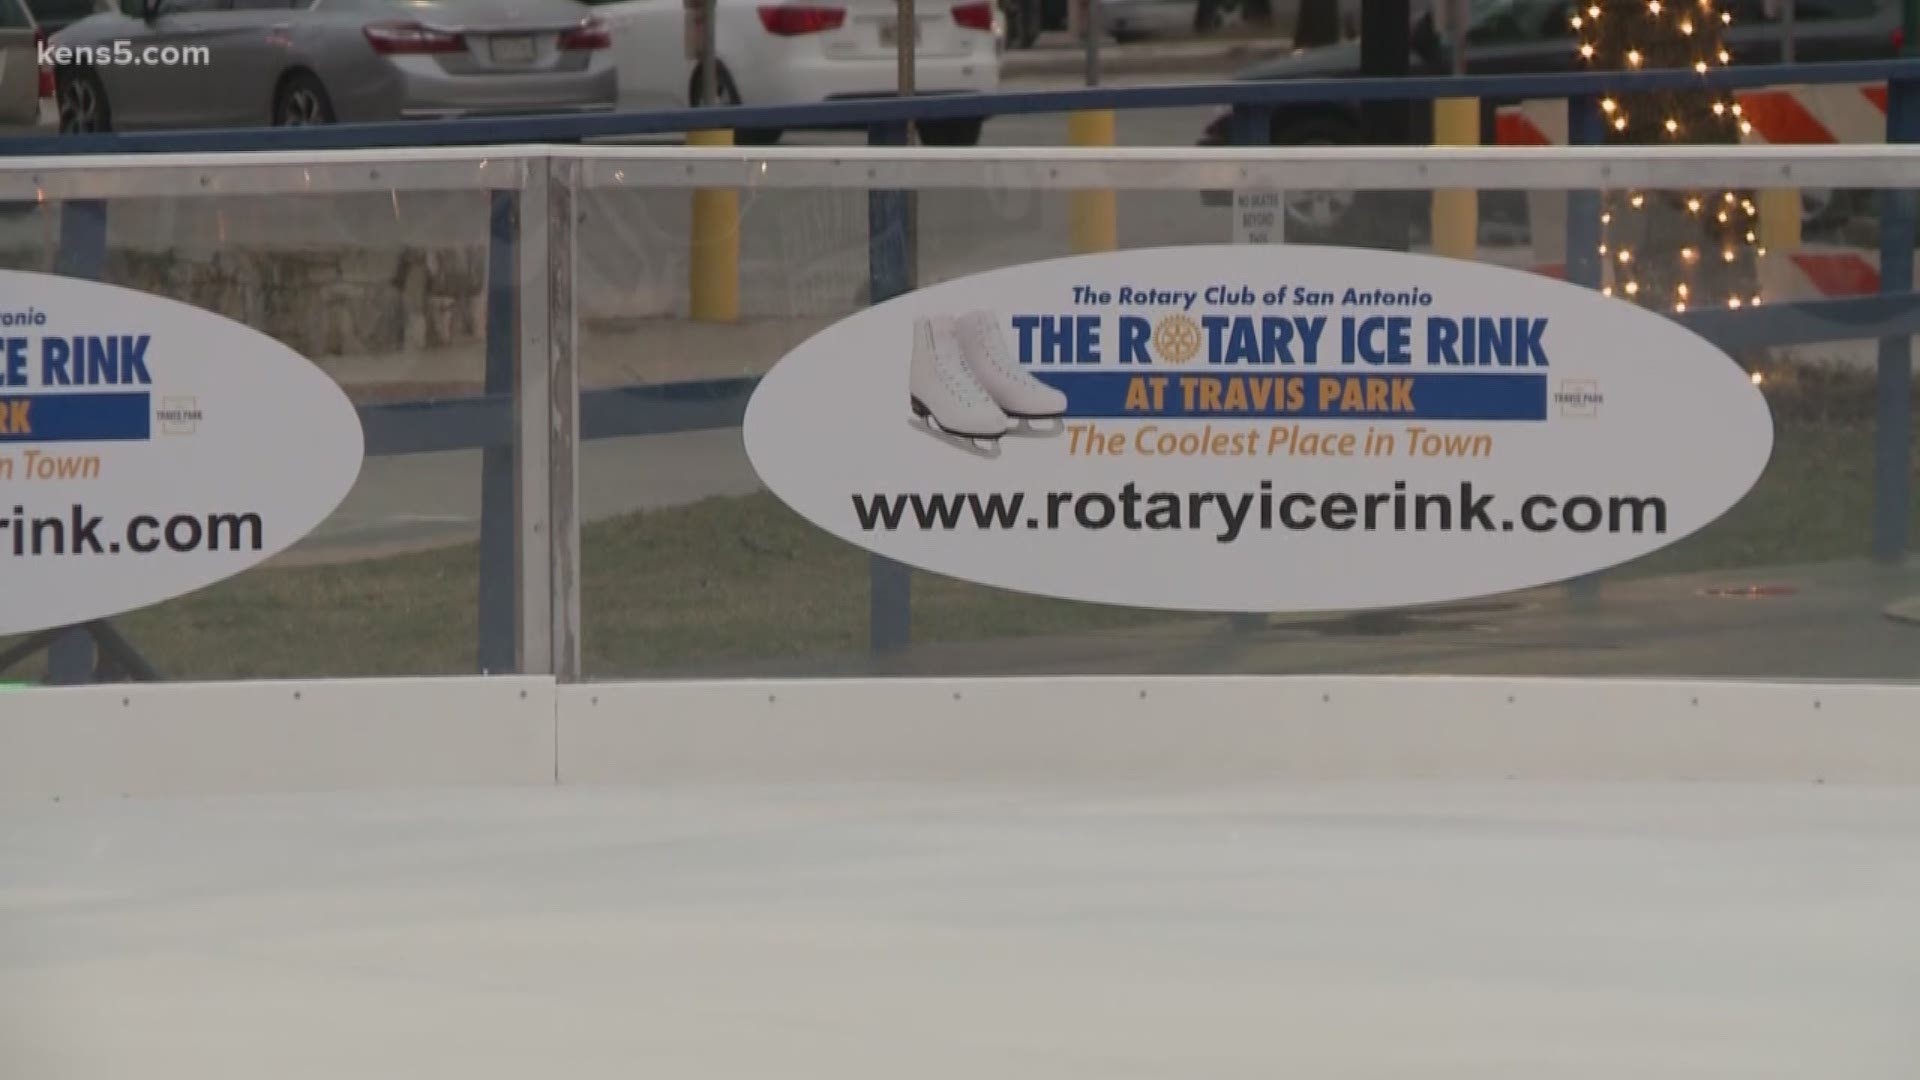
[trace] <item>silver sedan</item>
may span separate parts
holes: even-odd
[[[295,125],[499,114],[612,110],[617,100],[617,79],[607,32],[588,7],[573,0],[127,0],[140,14],[105,13],[82,19],[51,39],[62,132]]]

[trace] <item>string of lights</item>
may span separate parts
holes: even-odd
[[[1758,238],[1758,209],[1751,194],[1723,191],[1610,191],[1603,197],[1601,254],[1606,271],[1603,293],[1678,311],[1718,304],[1733,308],[1759,304],[1758,263],[1767,253]],[[1722,34],[1733,18],[1710,0],[1588,0],[1569,17],[1582,59],[1594,70],[1690,69],[1702,74],[1732,62]],[[1610,96],[1600,102],[1611,142],[1629,144],[1737,142],[1752,129],[1739,103],[1703,86],[1699,90]]]

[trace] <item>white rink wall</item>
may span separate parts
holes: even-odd
[[[0,692],[0,795],[39,798],[198,795],[457,786],[514,786],[553,783],[555,694],[551,679],[516,677],[477,678],[107,685]]]
[[[681,782],[1452,780],[1700,782],[1920,784],[1920,687],[1847,684],[1399,677],[975,679],[664,681],[565,685],[534,677],[465,678],[101,686],[0,692],[0,796],[29,799],[462,787],[649,784]]]

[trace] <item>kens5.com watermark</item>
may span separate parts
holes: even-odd
[[[211,48],[206,46],[163,46],[151,45],[135,48],[131,42],[122,40],[103,45],[79,46],[68,45],[54,46],[42,40],[38,49],[39,65],[60,67],[79,65],[106,66],[208,66],[211,62]]]

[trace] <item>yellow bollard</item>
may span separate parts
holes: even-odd
[[[690,261],[690,314],[695,321],[727,323],[737,320],[739,313],[739,270],[738,193],[733,189],[696,189],[693,194]],[[689,132],[686,143],[691,146],[733,146],[733,132],[726,130]]]
[[[1760,226],[1758,232],[1760,246],[1771,252],[1790,253],[1800,248],[1803,211],[1799,189],[1769,189],[1759,192],[1758,207]]]
[[[1074,190],[1069,195],[1070,228],[1072,248],[1075,253],[1091,253],[1117,250],[1117,207],[1115,193],[1112,189]],[[1109,109],[1072,113],[1069,118],[1069,144],[1078,147],[1111,147],[1115,140],[1115,113]]]
[[[1477,253],[1477,190],[1450,189],[1433,191],[1431,210],[1431,231],[1434,254],[1471,260]],[[1481,138],[1479,100],[1475,98],[1447,98],[1434,100],[1434,145],[1439,146],[1478,146]]]

